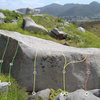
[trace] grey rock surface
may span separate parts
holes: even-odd
[[[11,61],[13,57],[16,50],[17,42],[18,40],[19,42],[19,47],[18,52],[14,61],[14,63],[12,69],[12,76],[17,80],[20,85],[26,87],[27,89],[27,91],[32,91],[33,87],[33,82],[34,60],[36,52],[37,51],[38,53],[36,67],[37,74],[36,75],[36,91],[38,90],[42,90],[48,88],[52,88],[56,90],[59,88],[63,89],[63,69],[65,61],[64,56],[63,58],[62,53],[63,51],[67,59],[67,62],[72,61],[82,60],[87,54],[87,60],[90,71],[90,75],[89,79],[87,83],[87,88],[88,90],[98,88],[99,90],[100,86],[100,49],[94,48],[78,48],[67,46],[62,45],[51,41],[42,39],[35,37],[24,35],[21,34],[17,32],[12,32],[8,31],[0,30],[0,36],[1,34],[0,41],[0,60],[4,51],[5,46],[7,42],[8,37],[10,37],[9,45],[4,58],[4,62],[2,68],[2,72],[7,73],[9,72],[9,64]],[[71,92],[81,88],[85,88],[85,83],[87,76],[87,72],[86,63],[85,61],[81,63],[71,64],[66,68],[66,89]]]
[[[37,32],[47,32],[47,30],[42,26],[36,24],[31,18],[27,17],[28,18],[24,18],[23,21],[23,27],[25,30]]]
[[[0,19],[3,19],[7,17],[1,12],[0,13]]]
[[[46,90],[42,90],[38,92],[37,93],[37,97],[40,97],[44,100],[48,100],[48,99],[50,95],[50,91],[51,93],[50,89],[44,89]]]
[[[50,34],[55,37],[61,39],[65,39],[68,35],[68,34],[62,31],[60,31],[56,28],[55,28],[51,30]]]
[[[54,100],[100,100],[100,98],[97,97],[90,92],[82,90],[81,88],[80,90],[74,91],[76,92],[69,93],[64,95],[64,93],[60,93]]]
[[[85,29],[82,27],[78,27],[78,31],[85,33]]]

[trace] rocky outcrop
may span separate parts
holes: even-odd
[[[3,19],[7,17],[2,13],[0,11],[0,19]]]
[[[90,75],[89,79],[87,83],[87,89],[91,89],[100,88],[100,49],[92,48],[78,48],[66,46],[47,40],[45,40],[38,38],[30,36],[24,35],[19,34],[21,33],[16,32],[12,32],[1,30],[0,31],[0,36],[1,34],[0,41],[0,60],[7,42],[8,37],[10,37],[9,45],[4,57],[4,60],[2,68],[2,72],[7,73],[9,72],[9,63],[11,62],[15,52],[16,51],[17,41],[19,41],[19,47],[18,52],[15,59],[13,64],[11,73],[13,77],[17,80],[20,85],[26,87],[28,92],[33,90],[33,76],[34,66],[34,62],[36,51],[38,52],[36,64],[36,72],[37,70],[36,79],[36,91],[38,90],[42,90],[48,88],[52,88],[57,90],[59,88],[63,89],[63,69],[65,61],[64,56],[63,58],[62,53],[63,51],[67,59],[67,62],[72,61],[82,60],[87,54],[87,58],[88,66],[90,71]],[[86,63],[85,61],[83,62],[74,64],[70,64],[66,69],[66,87],[67,91],[74,91],[81,88],[85,88],[85,83],[87,76],[87,72]]]
[[[0,23],[3,24],[5,23],[4,20],[6,17],[1,11],[0,14]]]
[[[78,27],[78,31],[85,33],[85,29],[82,27]]]
[[[42,26],[36,24],[31,18],[27,17],[28,18],[24,18],[23,21],[23,27],[25,30],[37,32],[47,32],[47,30]]]
[[[56,28],[55,28],[51,30],[50,34],[54,37],[58,38],[59,39],[64,39],[68,37],[70,37],[70,35],[62,31],[60,31]]]
[[[24,14],[36,15],[40,13],[40,9],[27,8],[23,8],[15,10]]]
[[[53,100],[100,100],[100,98],[97,97],[90,92],[82,90],[81,88],[80,90],[74,91],[76,92],[69,93],[65,94],[67,93],[61,93]]]

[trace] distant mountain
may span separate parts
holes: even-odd
[[[50,5],[45,6],[40,8],[37,8],[41,10],[40,13],[43,14],[48,14],[56,16],[61,16],[59,17],[66,16],[89,16],[87,17],[92,16],[93,16],[100,13],[100,3],[94,1],[89,4],[68,4],[62,5],[54,3]]]

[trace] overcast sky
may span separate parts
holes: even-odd
[[[68,3],[77,3],[84,4],[88,4],[93,1],[95,0],[0,0],[0,9],[8,9],[12,10],[20,8],[32,7],[30,8],[42,7],[49,4],[54,3],[63,4],[61,5]],[[100,0],[96,0],[96,1],[100,3]]]

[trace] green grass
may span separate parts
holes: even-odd
[[[22,26],[23,21],[22,16],[25,17],[30,17],[38,24],[43,26],[49,31],[56,27],[58,28],[63,26],[62,23],[65,23],[63,22],[65,21],[60,18],[55,17],[48,15],[44,14],[46,15],[40,16],[24,15],[19,15],[21,14],[17,15],[21,17],[17,20],[18,22],[18,24],[10,23],[0,24],[0,29],[2,29],[12,31],[20,32],[22,34],[29,35],[37,37],[44,39],[49,40],[63,44],[66,42],[69,46],[71,46],[85,48],[91,47],[100,48],[100,37],[99,37],[92,33],[87,31],[84,33],[82,33],[77,30],[78,26],[77,26],[73,24],[68,25],[70,26],[65,26],[65,30],[62,30],[65,32],[69,34],[70,35],[72,36],[68,38],[67,38],[64,40],[63,41],[58,39],[51,36],[47,33],[39,32],[35,33],[34,31],[28,31],[23,29]],[[3,11],[6,15],[7,12],[7,16],[10,17],[9,13],[13,13],[13,12],[7,10],[6,12],[5,10]],[[15,18],[16,14],[14,13],[14,18],[13,16],[11,17],[12,19]],[[9,21],[10,20],[6,21],[9,22]]]
[[[12,11],[6,10],[4,10],[0,9],[0,13],[1,12],[7,17],[3,20],[6,22],[8,22],[12,20],[12,19],[16,19],[16,17],[22,18],[21,17],[24,15],[16,13]]]
[[[83,23],[83,27],[84,27],[89,31],[100,37],[100,21],[91,21],[93,22],[89,22]]]
[[[15,80],[16,79],[11,78],[11,86],[9,86],[8,93],[4,93],[4,92],[0,94],[0,100],[28,100],[28,95],[25,91],[25,89],[24,89],[19,86]],[[8,78],[9,79],[7,75],[1,74],[0,73],[0,78],[1,82],[8,82]]]

